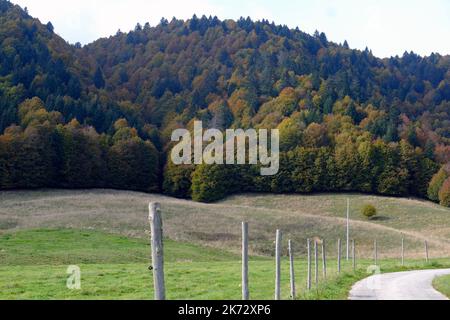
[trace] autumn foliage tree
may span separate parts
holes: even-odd
[[[439,192],[439,200],[441,205],[445,206],[450,207],[450,178],[447,178],[444,182]]]
[[[228,194],[231,194],[233,190],[233,180],[231,176],[229,167],[217,165],[207,165],[203,164],[198,166],[192,175],[192,198],[194,201],[207,202],[211,202],[219,200],[223,198]]]
[[[429,184],[428,191],[428,198],[432,200],[437,202],[440,200],[439,197],[439,192],[441,189],[444,183],[449,176],[448,165],[447,166],[443,166],[439,171],[439,172],[435,174]]]

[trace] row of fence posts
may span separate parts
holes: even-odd
[[[319,243],[321,246],[322,268],[322,276],[325,281],[327,278],[327,266],[326,245],[325,240],[319,241],[314,240],[313,247],[311,243],[311,239],[307,239],[307,289],[311,291],[313,278],[312,267],[313,263],[312,258],[314,259],[314,284],[317,288],[319,284]],[[242,300],[249,300],[248,277],[248,223],[242,222],[242,229]],[[281,230],[276,230],[275,253],[275,300],[281,300],[281,268],[282,234]],[[289,266],[290,286],[290,295],[292,299],[297,296],[295,279],[294,254],[293,242],[289,238],[288,243]],[[341,268],[342,252],[341,239],[338,239],[337,254],[337,272],[341,274]],[[351,255],[353,272],[356,271],[356,261],[355,240],[351,240]]]
[[[327,265],[326,246],[324,238],[320,242],[314,239],[313,251],[311,244],[311,239],[307,239],[307,290],[312,290],[312,255],[314,258],[314,282],[316,289],[319,284],[319,252],[318,245],[321,244],[322,262],[322,276],[325,281],[327,278]],[[249,300],[248,279],[248,223],[244,222],[242,224],[242,249],[243,275],[242,280],[243,296],[243,300]],[[282,234],[281,230],[276,230],[275,255],[276,266],[275,283],[275,300],[281,300],[281,252]],[[292,240],[288,239],[289,268],[290,282],[290,295],[293,300],[297,296],[296,291],[294,263],[294,253]],[[347,261],[351,260],[353,273],[357,270],[356,243],[354,239],[349,239],[348,252]],[[342,243],[340,237],[337,242],[337,272],[339,275],[342,271]],[[378,242],[374,239],[374,264],[378,267]],[[404,267],[404,237],[401,240],[401,263]],[[425,240],[425,248],[426,262],[429,262],[428,242]]]
[[[154,290],[154,296],[155,300],[165,300],[164,258],[163,249],[163,233],[161,211],[160,203],[149,203],[149,215],[151,238],[152,263]],[[247,222],[242,222],[242,300],[250,300],[249,283],[249,226]],[[313,250],[314,256],[314,281],[316,288],[319,283],[319,241],[314,240],[314,247],[311,246],[311,239],[307,239],[307,289],[312,290],[312,263],[311,259]],[[282,234],[281,230],[276,230],[275,253],[276,268],[275,273],[275,300],[281,300],[281,264],[282,242]],[[295,282],[294,253],[293,242],[289,238],[288,243],[290,285],[290,295],[293,300],[297,295]],[[321,240],[322,266],[322,276],[326,281],[327,275],[327,266],[326,245],[325,240]],[[337,274],[341,273],[342,248],[341,239],[337,240]],[[357,267],[356,257],[355,240],[351,240],[351,251],[352,268],[355,272]],[[374,240],[374,262],[377,267],[378,264],[378,245],[377,240]],[[404,265],[404,253],[405,249],[404,242],[404,238],[401,239],[401,264]],[[425,246],[426,262],[429,262],[428,242],[425,240]],[[350,260],[349,255],[346,260]]]

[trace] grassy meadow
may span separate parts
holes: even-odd
[[[424,240],[429,241],[430,257],[450,257],[450,209],[426,201],[354,194],[288,195],[245,195],[235,196],[214,204],[204,204],[157,195],[134,192],[103,190],[44,190],[40,191],[22,191],[0,192],[0,232],[48,228],[70,228],[84,230],[96,230],[135,238],[148,239],[148,201],[157,201],[161,203],[163,215],[165,236],[175,241],[191,243],[237,253],[240,249],[240,223],[245,220],[249,222],[250,250],[253,255],[262,255],[267,256],[273,254],[273,244],[276,229],[283,230],[285,245],[288,238],[292,239],[299,254],[305,254],[306,238],[317,238],[324,239],[329,243],[330,255],[336,254],[334,245],[339,237],[345,238],[345,223],[346,200],[349,196],[351,203],[351,237],[357,242],[357,253],[359,257],[369,258],[373,257],[373,241],[377,239],[379,246],[379,253],[381,258],[395,258],[399,256],[401,237],[405,238],[406,254],[408,258],[419,259],[424,257]],[[373,203],[378,208],[378,216],[371,221],[361,216],[360,208],[367,203]]]
[[[148,269],[150,248],[147,241],[94,231],[66,229],[25,230],[0,236],[0,299],[151,299],[153,294],[152,274]],[[169,299],[240,299],[240,257],[222,250],[206,248],[195,245],[167,240],[165,244],[165,252],[167,295]],[[327,282],[323,278],[320,260],[319,263],[319,286],[308,292],[306,288],[306,262],[301,256],[295,261],[297,277],[298,299],[346,299],[348,291],[354,282],[368,275],[364,270],[373,262],[369,260],[358,261],[358,270],[353,272],[351,263],[343,262],[343,273],[338,277],[335,259],[328,261]],[[250,261],[250,290],[252,299],[269,299],[273,298],[274,282],[274,260],[269,257],[252,257]],[[391,260],[382,260],[381,271],[406,270],[411,268],[438,267],[445,264],[450,265],[450,261],[444,260],[426,264],[420,261],[408,261],[405,267],[399,267],[399,261]],[[68,265],[78,265],[81,270],[81,290],[70,290],[65,286],[68,276],[66,272]],[[282,262],[282,291],[284,299],[289,299],[289,265],[286,257]]]
[[[161,202],[164,222],[167,295],[169,299],[240,299],[240,221],[248,221],[250,226],[250,290],[252,299],[272,299],[274,287],[274,240],[277,227],[283,231],[282,295],[285,300],[289,298],[289,267],[287,259],[287,239],[293,239],[296,262],[298,299],[346,299],[353,283],[367,276],[367,267],[373,263],[373,240],[378,239],[381,272],[450,266],[450,244],[449,239],[450,210],[425,201],[380,197],[354,194],[346,195],[249,195],[235,196],[214,204],[203,204],[156,195],[122,191],[100,190],[39,190],[0,192],[0,299],[152,299],[152,274],[148,268],[150,264],[148,213],[148,201]],[[308,238],[326,241],[328,264],[327,282],[322,278],[321,261],[319,267],[319,285],[309,292],[305,289],[306,277],[305,245]],[[343,261],[343,272],[338,277],[336,269],[336,238],[345,238],[345,214],[347,197],[351,198],[351,237],[356,240],[357,270],[353,272],[351,262]],[[81,290],[66,289],[67,268],[70,264],[81,267]],[[376,219],[366,220],[360,213],[360,208],[367,203],[375,204],[379,213]],[[406,241],[406,266],[400,267],[400,245],[402,236]],[[431,262],[424,262],[424,240],[429,241]],[[342,249],[345,257],[345,240]]]

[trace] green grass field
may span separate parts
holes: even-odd
[[[3,234],[0,238],[0,299],[151,299],[153,294],[152,281],[152,273],[148,270],[150,249],[147,241],[95,231],[64,229],[21,231]],[[212,249],[184,243],[165,240],[165,257],[167,289],[167,298],[172,299],[240,299],[240,272],[241,264],[240,257],[222,250]],[[306,263],[302,256],[296,260],[297,285],[300,299],[346,299],[348,291],[353,283],[368,275],[365,271],[371,261],[365,260],[358,262],[358,269],[356,273],[352,272],[351,263],[344,263],[342,276],[336,276],[336,262],[333,258],[328,261],[328,280],[324,281],[320,270],[320,283],[318,288],[306,293]],[[250,261],[250,290],[252,299],[272,299],[274,288],[274,260],[269,257],[252,257]],[[403,270],[412,268],[435,267],[450,265],[450,261],[436,261],[432,264],[426,265],[422,262],[408,261],[407,266],[400,269],[396,260],[384,260],[381,264],[382,271]],[[69,290],[66,286],[67,277],[66,270],[69,265],[78,265],[81,270],[81,290]],[[283,258],[282,267],[282,290],[284,299],[289,299],[288,260]]]
[[[446,275],[448,276],[444,276],[436,278],[433,282],[433,285],[435,289],[439,291],[445,295],[450,298],[450,275]]]
[[[286,255],[288,238],[293,240],[296,262],[298,299],[346,299],[351,286],[357,281],[367,276],[367,267],[372,264],[374,238],[378,241],[381,272],[450,266],[450,220],[450,210],[425,201],[353,194],[293,195],[248,195],[234,196],[215,204],[204,204],[157,195],[134,192],[105,190],[37,190],[0,192],[0,299],[151,299],[153,295],[149,242],[148,203],[154,201],[161,203],[164,224],[167,295],[168,299],[240,299],[240,223],[248,220],[250,231],[250,287],[252,299],[272,299],[274,288],[274,241],[276,228],[283,230],[282,295],[285,300],[289,298],[289,267]],[[306,266],[305,255],[307,238],[326,241],[328,264],[327,282],[320,278],[318,287],[306,292]],[[356,253],[358,260],[358,270],[353,272],[350,262],[344,261],[341,276],[336,274],[336,244],[338,238],[345,239],[345,208],[347,196],[351,201],[351,238],[356,240]],[[66,289],[67,268],[70,264],[81,267],[81,290]],[[379,211],[378,218],[369,221],[361,216],[360,209],[366,203],[373,203]],[[400,267],[400,247],[401,237],[405,237],[406,267]],[[431,263],[424,263],[424,240],[429,242]],[[342,249],[345,256],[345,240]]]

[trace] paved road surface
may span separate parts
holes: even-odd
[[[450,274],[450,269],[442,269],[440,270],[429,270],[413,271],[393,273],[389,273],[371,276],[355,284],[350,293],[349,300],[448,300],[448,298],[436,290],[432,286],[432,282],[435,277]]]

